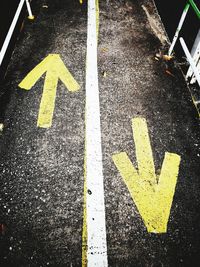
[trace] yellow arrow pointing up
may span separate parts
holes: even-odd
[[[165,153],[165,155],[160,175],[156,177],[152,152],[146,120],[142,118],[136,118],[132,120],[133,137],[135,142],[136,153],[138,164],[138,172],[133,166],[128,156],[125,152],[120,153],[113,156],[114,162],[125,182],[132,197],[143,219],[144,223],[147,228],[148,232],[157,233],[163,233],[167,232],[167,225],[169,217],[177,180],[180,162],[181,159],[179,155],[170,153]]]
[[[79,85],[66,67],[58,54],[50,54],[29,73],[22,81],[18,86],[26,90],[30,90],[41,76],[46,72],[46,74],[44,86],[43,93],[40,106],[37,125],[38,127],[47,128],[51,127],[52,123],[53,114],[55,105],[56,93],[57,88],[58,80],[59,79],[64,83],[68,90],[73,92],[79,90],[80,86]]]

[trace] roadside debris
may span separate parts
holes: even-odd
[[[171,61],[169,60],[173,59],[173,56],[165,55],[163,55],[163,59],[167,61]]]
[[[154,58],[156,61],[160,61],[162,66],[163,66],[164,72],[166,74],[172,77],[175,77],[175,75],[174,75],[172,70],[174,69],[175,65],[173,60],[171,60],[175,58],[173,56],[169,56],[163,53],[163,51],[159,50],[159,51],[154,57]]]
[[[161,52],[160,49],[158,53],[156,53],[155,58],[157,61],[161,59],[165,61],[169,61],[173,59],[175,57],[171,56],[166,55],[168,54],[163,54],[162,51]]]
[[[4,128],[4,124],[2,123],[0,123],[0,133],[2,133]]]
[[[165,73],[173,77],[175,77],[175,75],[173,73],[166,69]]]
[[[5,235],[6,228],[4,224],[0,224],[0,234]]]
[[[108,52],[108,48],[104,47],[102,49],[101,47],[101,52],[104,53]]]
[[[102,74],[102,75],[105,79],[107,75],[106,71],[103,71]]]

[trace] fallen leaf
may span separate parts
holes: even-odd
[[[167,73],[165,74],[171,75],[169,76],[175,77],[174,74],[173,74],[168,70],[164,71]]]
[[[173,57],[174,56],[164,55],[163,54],[163,59],[167,61],[170,61]]]

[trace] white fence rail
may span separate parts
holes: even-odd
[[[168,52],[168,56],[171,56],[172,54],[177,41],[179,37],[179,39],[183,50],[187,59],[188,63],[189,61],[190,66],[187,71],[187,73],[185,77],[187,82],[188,81],[190,84],[194,84],[196,81],[200,87],[200,28],[199,30],[192,49],[191,53],[190,53],[184,40],[181,36],[180,39],[179,36],[181,30],[187,15],[190,8],[192,8],[192,9],[199,20],[200,20],[200,11],[194,0],[188,0],[185,6],[181,17],[177,28],[175,34]]]
[[[0,53],[0,67],[2,63],[4,58],[10,42],[15,28],[20,15],[25,2],[26,2],[26,4],[29,16],[27,17],[30,19],[34,19],[34,17],[32,13],[30,5],[29,0],[20,0],[20,1],[15,14],[9,29],[5,39],[2,47]]]

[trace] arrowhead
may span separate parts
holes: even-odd
[[[41,62],[30,72],[28,74],[22,81],[19,85],[19,87],[26,90],[30,90],[45,72],[52,74],[47,77],[51,80],[55,80],[60,79],[65,85],[68,89],[70,91],[75,91],[79,90],[80,87],[69,71],[66,67],[58,54],[50,54]]]
[[[180,160],[180,155],[169,153],[165,153],[165,157],[162,166],[161,173],[158,179],[158,181],[154,170],[153,159],[146,122],[144,119],[137,118],[132,120],[133,134],[136,148],[136,152],[138,164],[138,172],[133,166],[128,156],[125,152],[120,153],[113,156],[113,160],[120,173],[124,180],[141,216],[148,231],[152,233],[167,233],[167,226],[176,185],[179,170]]]

